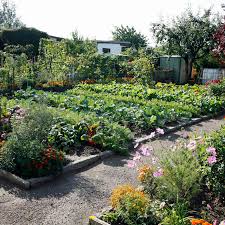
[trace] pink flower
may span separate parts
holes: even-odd
[[[157,163],[157,159],[154,157],[152,157],[152,164],[156,164]]]
[[[154,132],[152,132],[149,136],[150,139],[155,137],[156,133]]]
[[[138,161],[142,158],[141,157],[140,153],[136,151],[134,158],[133,156],[133,161]]]
[[[213,223],[213,225],[217,225],[217,221],[218,222],[216,219]]]
[[[216,156],[217,155],[216,150],[214,147],[208,147],[206,150],[206,151],[214,156]]]
[[[161,177],[163,174],[163,169],[158,169],[160,170],[155,171],[153,174],[154,177]]]
[[[197,146],[197,142],[194,140],[190,140],[189,144],[187,146],[188,149],[191,150],[195,150]]]
[[[152,151],[152,149],[150,149],[147,147],[142,147],[141,146],[140,151],[143,156],[150,156],[150,151]]]
[[[207,208],[212,211],[212,207],[208,204],[207,203]]]
[[[156,132],[163,135],[165,133],[163,129],[160,128],[156,128]]]
[[[208,163],[211,165],[217,162],[216,156],[209,156],[208,159]]]
[[[129,160],[127,165],[129,168],[133,168],[137,166],[135,165],[137,165],[135,161],[131,160]]]

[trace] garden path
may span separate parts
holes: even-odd
[[[64,177],[60,177],[51,183],[47,183],[40,187],[27,191],[22,190],[9,184],[3,180],[0,180],[0,225],[80,225],[87,224],[88,216],[100,211],[109,204],[108,199],[113,188],[119,184],[129,183],[134,184],[136,183],[136,171],[127,167],[126,164],[129,157],[114,156],[114,157],[104,160],[104,162],[97,164],[84,171],[77,174],[68,174]],[[167,148],[175,142],[180,137],[195,131],[199,134],[219,129],[221,125],[225,125],[225,121],[222,116],[215,119],[208,120],[184,129],[183,131],[177,131],[151,143],[147,143],[147,145],[153,145],[154,148]]]

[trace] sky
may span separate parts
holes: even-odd
[[[223,14],[225,13],[221,8],[221,4],[225,2],[225,0],[112,0],[32,0],[14,0],[17,10],[17,14],[27,27],[34,27],[51,35],[67,38],[71,37],[71,33],[76,30],[77,30],[80,35],[86,38],[101,40],[112,40],[112,31],[115,26],[126,25],[135,27],[137,31],[142,33],[151,39],[150,27],[151,23],[160,21],[162,19],[167,20],[182,13],[190,6],[195,11],[213,6],[214,11]]]

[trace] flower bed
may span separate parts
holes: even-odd
[[[138,169],[138,178],[142,186],[136,188],[130,185],[123,185],[114,189],[110,198],[111,202],[112,210],[101,215],[100,219],[112,225],[117,224],[123,225],[140,224],[158,225],[156,224],[169,225],[173,224],[180,225],[222,225],[225,223],[224,198],[225,182],[224,178],[225,174],[224,170],[225,162],[225,127],[223,126],[220,130],[204,137],[193,136],[188,142],[182,141],[176,144],[173,148],[160,152],[149,147],[142,146],[137,150],[133,160],[128,163],[128,167]],[[142,157],[149,157],[149,163],[143,166]],[[162,133],[162,130],[157,131]]]

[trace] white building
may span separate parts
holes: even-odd
[[[97,41],[97,45],[98,53],[103,54],[111,54],[118,55],[122,53],[120,52],[123,52],[126,48],[131,47],[131,43],[130,42],[120,41]]]

